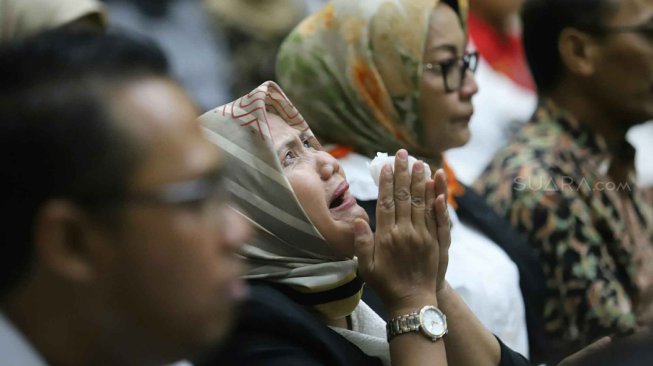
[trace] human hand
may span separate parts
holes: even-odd
[[[437,282],[436,290],[438,294],[443,290],[449,287],[445,277],[448,266],[448,261],[449,257],[448,253],[451,243],[451,224],[447,208],[447,189],[445,172],[439,168],[434,175],[434,181],[435,197],[443,197],[441,202],[436,200],[436,204],[430,207],[431,212],[426,212],[436,224],[437,239],[440,246],[440,251]],[[443,207],[435,207],[440,204]],[[438,215],[443,215],[440,219]]]
[[[437,286],[443,282],[448,260],[447,250],[450,242],[448,213],[446,209],[444,173],[440,170],[436,174],[436,181],[424,177],[424,164],[420,162],[415,163],[412,172],[408,172],[407,151],[401,150],[396,154],[394,175],[390,166],[384,166],[381,173],[377,209],[377,233],[373,234],[365,221],[359,219],[355,223],[355,251],[359,261],[359,271],[364,280],[375,289],[390,312],[399,309],[415,308],[430,304],[437,304],[436,294]]]

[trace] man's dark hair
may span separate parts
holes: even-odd
[[[550,91],[557,86],[564,71],[558,46],[559,37],[563,29],[571,27],[586,31],[593,31],[601,27],[606,17],[615,6],[611,0],[526,0],[522,8],[521,17],[523,28],[523,40],[526,56],[534,79],[540,93]]]
[[[104,203],[119,200],[138,161],[137,144],[124,125],[112,119],[111,96],[118,88],[132,82],[150,77],[168,77],[168,65],[165,57],[158,47],[149,42],[124,35],[59,30],[50,32],[16,43],[7,45],[0,49],[0,158],[3,173],[0,179],[1,205],[5,218],[0,230],[0,301],[26,275],[32,262],[33,248],[33,227],[38,210],[50,199],[61,198],[71,200],[90,212],[100,212]]]

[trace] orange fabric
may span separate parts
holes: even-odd
[[[328,153],[332,155],[334,158],[339,159],[343,158],[350,154],[353,150],[353,148],[345,146],[339,145],[337,145],[328,150]]]

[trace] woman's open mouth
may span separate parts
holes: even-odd
[[[349,184],[345,181],[338,186],[331,198],[329,205],[329,210],[334,211],[341,211],[347,209],[357,202],[348,192]]]
[[[334,199],[331,203],[329,207],[329,209],[333,209],[339,207],[344,201],[344,194],[341,196],[339,196]]]

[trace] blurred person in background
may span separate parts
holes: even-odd
[[[529,239],[538,253],[548,286],[544,315],[550,355],[569,352],[605,334],[629,334],[653,320],[653,206],[647,203],[634,175],[634,148],[625,140],[628,129],[653,118],[653,44],[651,40],[653,25],[653,0],[526,0],[522,14],[525,51],[538,89],[539,105],[533,117],[497,155],[477,183],[477,187],[491,205]]]
[[[469,126],[471,134],[469,142],[463,146],[451,149],[446,152],[447,161],[455,167],[458,179],[465,184],[472,184],[489,163],[496,151],[506,145],[512,135],[518,128],[530,118],[536,106],[535,86],[529,71],[521,40],[521,27],[519,23],[518,12],[524,0],[471,0],[468,27],[470,42],[469,48],[477,50],[480,55],[478,69],[475,75],[480,90],[473,98],[474,114]]]
[[[217,104],[224,103],[232,99],[229,88],[232,72],[231,57],[225,43],[226,39],[220,32],[216,32],[212,20],[208,15],[202,1],[198,0],[105,0],[109,12],[111,27],[139,33],[155,39],[165,51],[170,61],[172,75],[176,77],[199,105],[201,111],[205,111]]]
[[[521,6],[524,0],[471,0],[470,4],[469,23],[469,35],[473,44],[481,55],[483,60],[489,64],[493,70],[510,78],[514,83],[527,90],[534,91],[535,86],[529,71],[521,40],[521,28],[518,17]]]
[[[47,30],[59,27],[104,30],[107,24],[106,12],[102,3],[96,0],[0,0],[0,44],[19,39]]]
[[[230,208],[223,184],[224,162],[221,152],[206,140],[196,119],[197,109],[178,84],[171,80],[165,55],[151,43],[119,35],[58,31],[0,49],[0,158],[4,167],[0,183],[4,196],[0,204],[6,215],[0,233],[0,362],[4,365],[158,365],[174,362],[223,339],[234,319],[234,304],[247,293],[240,276],[242,263],[234,255],[250,234],[246,222]]]
[[[221,33],[226,42],[231,60],[234,74],[239,76],[231,79],[230,90],[233,95],[242,95],[252,90],[265,81],[275,79],[275,67],[277,51],[281,43],[288,33],[308,14],[324,1],[314,0],[203,0],[214,21],[217,31]]]

